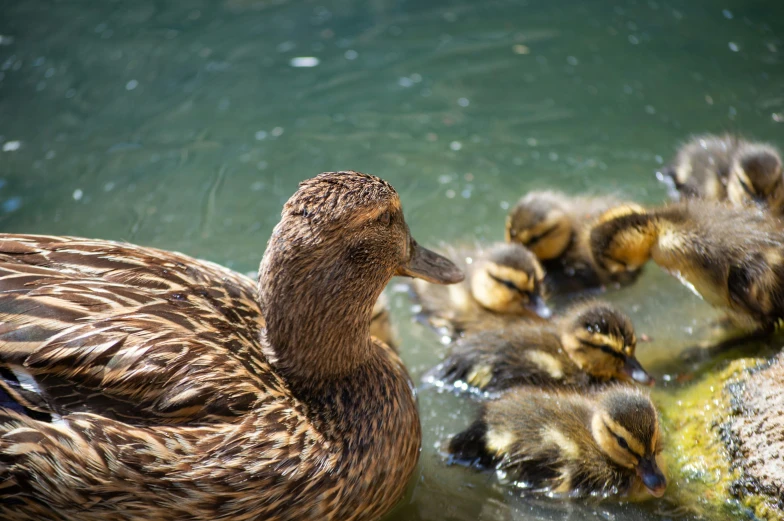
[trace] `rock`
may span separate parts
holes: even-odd
[[[732,402],[734,413],[725,430],[733,468],[739,475],[732,485],[731,492],[753,510],[758,518],[769,520],[784,520],[784,355],[780,354],[771,363],[759,370],[750,372],[745,379],[727,389],[733,396]]]

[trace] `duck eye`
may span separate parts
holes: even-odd
[[[624,438],[620,436],[616,435],[616,438],[618,443],[624,450],[628,450],[629,448],[628,444]]]
[[[378,217],[378,221],[383,225],[388,227],[391,222],[391,214],[388,210],[384,212]]]

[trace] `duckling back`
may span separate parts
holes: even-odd
[[[562,348],[559,331],[551,324],[526,323],[510,325],[502,329],[480,332],[460,338],[455,344],[446,359],[427,373],[425,381],[445,383],[460,391],[464,386],[480,392],[494,392],[521,385],[548,386],[586,386],[589,381],[588,375],[580,369]]]

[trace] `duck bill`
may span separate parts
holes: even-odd
[[[636,468],[636,472],[645,487],[653,496],[658,498],[663,496],[667,486],[667,480],[655,461],[655,456],[647,458],[641,459]]]
[[[446,258],[432,251],[420,246],[412,238],[409,245],[410,253],[409,258],[407,262],[399,267],[396,274],[400,276],[405,276],[422,279],[432,283],[441,284],[453,284],[464,280],[464,274],[456,265]]]
[[[630,356],[626,358],[622,371],[625,376],[634,381],[644,385],[651,386],[655,384],[655,379],[649,375],[634,356]]]
[[[528,308],[542,318],[547,319],[552,316],[552,311],[546,304],[544,300],[541,295],[535,295],[531,297],[531,299]]]

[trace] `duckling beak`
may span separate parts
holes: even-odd
[[[464,279],[464,274],[456,265],[446,258],[432,251],[420,246],[411,238],[409,245],[410,253],[408,261],[404,264],[398,267],[396,274],[400,276],[405,276],[422,279],[431,283],[442,284],[452,284],[460,282]]]
[[[546,304],[544,300],[541,295],[532,295],[530,303],[528,307],[538,315],[542,318],[547,319],[552,316],[552,311]]]
[[[622,373],[629,378],[644,385],[651,386],[655,384],[655,379],[649,375],[634,356],[628,356],[622,369]]]
[[[655,456],[651,456],[647,458],[641,459],[636,468],[636,472],[642,481],[647,490],[655,497],[662,497],[667,486],[666,478],[658,466],[655,460]]]

